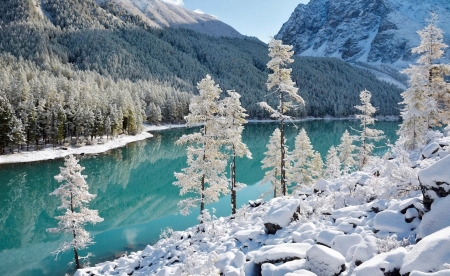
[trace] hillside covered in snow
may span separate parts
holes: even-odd
[[[384,158],[373,158],[371,164],[361,171],[348,174],[336,179],[319,180],[311,190],[297,190],[291,196],[274,198],[266,202],[262,200],[251,201],[248,206],[243,206],[235,216],[218,219],[206,212],[203,217],[204,223],[181,232],[166,232],[156,244],[147,246],[144,250],[125,255],[115,260],[78,270],[76,276],[97,275],[222,275],[230,276],[249,275],[277,276],[282,275],[316,275],[320,276],[335,275],[375,276],[380,275],[439,276],[450,275],[450,219],[448,212],[450,205],[450,173],[450,138],[433,131],[428,133],[428,143],[421,151],[407,152],[395,146]]]

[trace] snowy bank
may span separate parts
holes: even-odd
[[[42,150],[24,151],[17,153],[5,155],[0,155],[0,164],[32,162],[62,158],[71,154],[79,155],[80,154],[96,154],[106,152],[113,149],[122,147],[129,143],[147,139],[153,136],[148,132],[168,129],[185,127],[185,124],[173,125],[165,125],[157,126],[144,124],[144,130],[140,133],[136,135],[119,135],[116,139],[108,140],[102,144],[90,145],[79,147],[73,146],[65,147],[58,147],[54,148],[50,145]],[[107,140],[105,136],[103,140]]]
[[[116,275],[222,275],[226,276],[259,275],[267,276],[290,275],[341,275],[345,276],[358,275],[450,275],[450,234],[448,208],[450,202],[448,197],[437,198],[428,214],[422,203],[424,199],[417,180],[417,175],[425,175],[420,171],[434,171],[434,178],[450,183],[446,176],[448,168],[441,168],[443,156],[435,154],[428,158],[420,157],[415,168],[394,159],[389,160],[377,158],[362,172],[357,172],[334,179],[327,179],[328,188],[321,193],[299,193],[286,197],[279,197],[256,205],[253,201],[239,209],[235,216],[209,220],[200,225],[181,231],[173,232],[172,236],[162,239],[153,245],[148,245],[144,250],[124,255],[118,259],[78,270],[75,276]],[[267,227],[268,222],[278,225],[276,231],[271,231]],[[450,148],[443,146],[440,151],[448,152]],[[377,174],[372,173],[376,167]]]

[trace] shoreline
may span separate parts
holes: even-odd
[[[18,153],[4,155],[0,155],[0,165],[6,164],[27,163],[63,158],[71,154],[81,155],[82,154],[97,154],[106,152],[112,149],[121,148],[129,143],[144,140],[154,136],[149,131],[156,131],[174,128],[180,128],[185,127],[185,124],[159,125],[161,126],[144,124],[144,130],[140,133],[136,135],[120,135],[116,138],[112,140],[108,140],[106,143],[93,145],[88,145],[81,147],[71,146],[66,149],[64,149],[60,146],[56,148],[50,145],[44,149],[29,151],[22,151]]]
[[[54,148],[50,145],[42,150],[24,151],[17,153],[4,155],[0,155],[0,165],[6,164],[27,163],[63,158],[71,154],[81,155],[84,154],[98,154],[106,152],[110,150],[123,147],[130,143],[147,139],[154,136],[149,131],[155,131],[187,127],[183,124],[153,125],[143,124],[144,130],[140,133],[136,135],[119,135],[118,137],[103,144],[89,145],[81,147],[71,146],[64,150],[61,146]],[[288,122],[300,122],[316,120],[356,120],[356,117],[345,117],[343,118],[327,117],[318,118],[314,117],[305,117],[307,118],[295,119]],[[265,119],[261,120],[255,119],[248,119],[247,123],[270,123],[277,122],[277,120]],[[393,116],[383,116],[385,120],[378,118],[378,121],[396,121]]]

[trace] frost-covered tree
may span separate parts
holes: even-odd
[[[221,152],[222,141],[220,136],[221,132],[219,119],[220,117],[219,99],[221,91],[220,87],[208,75],[198,83],[197,87],[199,91],[199,95],[192,98],[189,107],[189,115],[185,117],[186,122],[186,126],[190,127],[199,124],[203,124],[199,132],[187,135],[183,135],[175,144],[189,144],[187,148],[187,163],[188,167],[184,168],[181,173],[174,173],[177,180],[173,184],[180,187],[180,195],[191,193],[197,194],[197,197],[191,197],[183,200],[178,204],[182,208],[181,213],[185,215],[190,214],[190,208],[200,205],[200,215],[204,209],[205,205],[218,200],[220,196],[229,192],[228,186],[228,182],[225,176],[225,171],[227,164],[227,155]]]
[[[340,170],[341,165],[336,148],[332,145],[327,154],[325,166],[326,166],[325,173],[325,177],[329,179],[333,179],[337,178],[342,175],[341,174],[341,168]]]
[[[367,90],[362,90],[360,95],[361,104],[354,107],[361,112],[361,114],[357,114],[356,118],[360,120],[361,124],[362,130],[358,131],[360,135],[359,136],[359,140],[361,144],[358,150],[358,166],[360,170],[369,162],[370,156],[373,150],[374,146],[370,141],[378,141],[383,138],[383,131],[369,128],[369,125],[374,124],[376,120],[371,116],[376,112],[376,108],[372,106],[370,102],[371,98],[371,93]]]
[[[289,100],[293,100],[302,105],[304,105],[304,101],[302,97],[297,94],[298,90],[291,78],[291,73],[292,69],[285,67],[294,61],[291,57],[293,56],[292,46],[288,45],[283,45],[281,40],[277,40],[273,39],[269,43],[269,56],[271,59],[266,66],[274,73],[268,75],[267,87],[270,92],[273,87],[274,89],[273,94],[277,95],[279,100],[279,104],[276,109],[271,107],[265,102],[261,102],[260,105],[269,112],[271,117],[280,121],[280,142],[281,158],[278,170],[280,171],[282,195],[286,195],[287,191],[286,182],[286,155],[284,143],[284,120],[291,118],[285,114],[294,106]]]
[[[431,100],[427,95],[424,84],[426,81],[426,77],[420,71],[418,67],[412,67],[407,71],[410,76],[409,83],[409,88],[401,94],[404,100],[399,104],[404,104],[404,108],[401,113],[403,121],[399,128],[398,135],[405,138],[404,146],[408,149],[414,149],[420,147],[424,142],[424,138],[425,134],[428,129],[428,124],[429,118],[427,108],[427,102]]]
[[[443,75],[448,73],[449,69],[447,65],[436,64],[436,61],[440,59],[444,53],[443,49],[449,47],[443,41],[443,34],[441,29],[436,26],[437,20],[437,15],[432,13],[428,25],[422,30],[418,31],[421,41],[420,45],[412,49],[412,53],[421,54],[416,65],[412,65],[401,72],[409,76],[409,88],[400,95],[405,99],[401,103],[404,107],[401,113],[403,121],[398,132],[399,135],[406,138],[404,145],[408,149],[414,149],[420,147],[424,142],[424,136],[428,128],[438,124],[441,122],[448,124],[449,116],[448,110],[450,106],[448,85],[444,80]]]
[[[79,257],[79,251],[94,243],[92,238],[89,233],[84,228],[85,224],[90,223],[95,224],[104,220],[100,217],[97,210],[88,209],[87,204],[97,195],[88,193],[89,187],[85,180],[86,176],[81,174],[84,168],[79,165],[77,160],[74,156],[70,155],[65,160],[64,167],[60,167],[60,174],[56,175],[55,179],[62,184],[50,194],[59,197],[62,205],[57,208],[62,210],[65,214],[54,217],[59,220],[57,228],[50,228],[46,230],[51,233],[65,233],[71,235],[71,241],[63,242],[60,246],[54,253],[58,256],[58,254],[69,249],[73,249],[74,253],[74,258],[77,269],[80,268],[80,258],[87,258],[89,255],[85,257]]]
[[[281,163],[281,151],[280,149],[281,145],[280,138],[281,134],[279,129],[277,127],[270,137],[269,142],[267,145],[267,150],[264,154],[265,156],[261,162],[263,164],[261,168],[265,169],[269,168],[270,170],[265,172],[265,175],[262,182],[271,182],[274,193],[274,197],[280,196],[282,194],[280,177],[281,175],[280,168],[279,164]]]
[[[8,99],[5,95],[0,94],[0,153],[4,153],[5,149],[5,148],[9,146],[11,141],[10,138],[11,127],[12,119],[14,115],[14,112],[10,103]]]
[[[357,164],[357,162],[354,157],[355,157],[354,150],[355,152],[356,146],[352,143],[354,143],[354,137],[350,135],[348,131],[346,129],[341,138],[341,142],[338,146],[337,148],[339,160],[343,168],[343,172],[346,173],[350,172]]]
[[[20,151],[20,146],[26,142],[26,136],[24,132],[24,128],[22,122],[17,117],[13,115],[12,118],[10,125],[10,133],[8,134],[10,142],[11,142],[10,148],[12,153],[14,152],[14,146],[18,146],[18,151]]]
[[[230,175],[231,202],[232,208],[232,214],[236,214],[236,191],[244,185],[236,182],[236,156],[241,157],[245,156],[251,160],[252,156],[247,146],[242,140],[242,133],[244,129],[243,125],[248,122],[244,119],[248,116],[245,109],[241,106],[240,99],[241,95],[234,91],[227,91],[229,96],[225,98],[221,101],[221,112],[222,116],[221,121],[222,126],[220,130],[222,134],[221,138],[226,147],[230,150],[231,154]]]
[[[310,174],[312,175],[313,179],[317,179],[315,180],[322,178],[324,174],[324,164],[321,156],[319,152],[316,151],[311,161],[309,168]]]
[[[314,155],[314,151],[309,138],[304,128],[303,127],[297,136],[296,135],[295,142],[295,147],[291,153],[289,154],[288,159],[290,164],[287,168],[287,175],[288,183],[292,184],[303,185],[310,185],[312,182],[312,177],[311,173],[308,168],[312,159]]]

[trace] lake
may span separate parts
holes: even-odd
[[[154,138],[129,144],[125,147],[95,156],[80,156],[80,164],[86,168],[83,172],[90,187],[90,192],[98,195],[90,204],[90,209],[97,209],[104,221],[94,226],[89,225],[87,229],[94,237],[96,244],[81,252],[81,256],[91,251],[95,256],[90,258],[91,264],[113,259],[116,254],[140,250],[159,239],[162,230],[168,227],[178,231],[197,224],[198,209],[193,210],[192,214],[185,217],[178,214],[179,189],[171,184],[175,181],[174,172],[180,172],[186,165],[185,146],[175,146],[174,142],[183,134],[192,133],[195,129],[182,128],[154,132]],[[59,173],[59,167],[63,165],[63,159],[23,164],[0,165],[0,275],[25,275],[29,276],[74,274],[73,266],[68,265],[74,255],[72,251],[64,252],[56,261],[52,253],[65,238],[60,235],[48,233],[44,230],[57,226],[57,220],[53,217],[59,214],[56,207],[60,205],[58,198],[48,195],[60,185],[53,177]],[[248,199],[255,199],[268,189],[268,185],[257,185],[264,176],[261,164],[269,137],[278,124],[274,123],[248,123],[244,130],[243,139],[253,154],[253,160],[237,158],[237,181],[249,185],[237,193],[237,205],[241,206],[248,203]],[[351,134],[357,134],[349,128],[359,129],[359,121],[329,121],[318,120],[296,123],[296,127],[290,123],[286,128],[287,144],[292,150],[295,137],[303,126],[307,132],[314,147],[324,158],[331,144],[337,146],[343,133],[347,128]],[[393,143],[396,138],[398,122],[378,122],[374,128],[383,130]],[[229,195],[221,198],[220,202],[208,206],[217,210],[216,216],[228,216],[231,212]],[[387,151],[386,147],[376,148],[377,155]],[[379,145],[387,142],[383,140]]]

